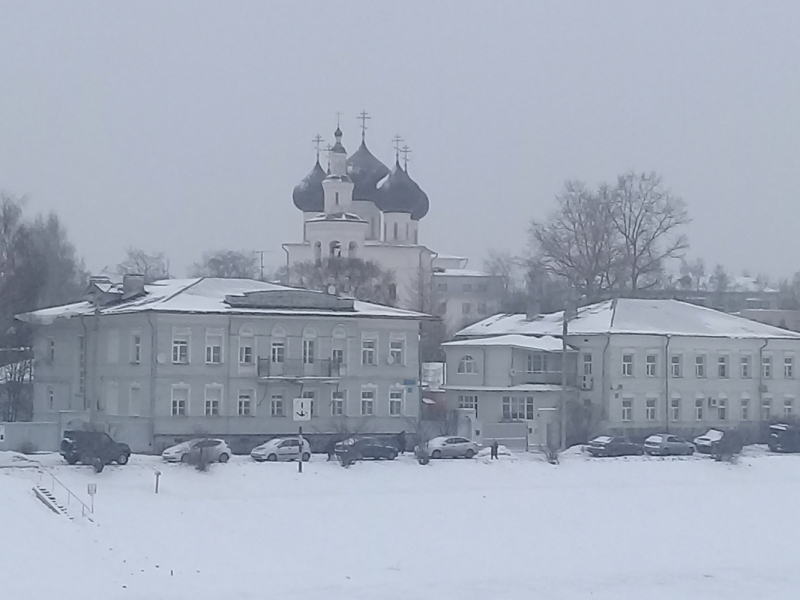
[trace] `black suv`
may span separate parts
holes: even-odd
[[[122,466],[127,463],[132,451],[127,444],[115,442],[107,433],[90,431],[65,431],[60,447],[60,453],[69,464],[73,465],[79,462],[83,464],[93,466],[99,473],[106,464],[117,463]]]
[[[349,460],[376,459],[385,459],[392,460],[396,458],[398,454],[398,449],[375,438],[369,437],[362,437],[358,438],[349,438],[335,445],[335,452],[338,458],[344,462]]]
[[[800,452],[800,427],[796,424],[776,423],[769,426],[769,437],[768,441],[769,449],[773,452],[782,452],[793,453]]]

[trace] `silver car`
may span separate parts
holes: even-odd
[[[218,439],[201,438],[187,441],[168,448],[162,452],[162,459],[168,462],[176,462],[193,463],[199,460],[201,452],[204,459],[210,462],[217,462],[226,463],[230,458],[232,453],[228,445],[224,440]]]
[[[645,441],[644,446],[644,452],[649,455],[657,455],[661,456],[676,455],[690,455],[694,453],[695,449],[694,445],[672,434],[657,434],[649,436]]]
[[[279,461],[292,461],[300,458],[305,462],[310,460],[311,456],[310,445],[306,439],[301,439],[297,437],[292,437],[288,438],[274,438],[254,448],[250,454],[253,459],[259,462],[268,461],[272,462]]]
[[[430,440],[427,444],[427,451],[429,456],[434,459],[445,458],[454,458],[458,457],[471,458],[475,456],[478,451],[478,447],[476,443],[463,437],[451,436],[442,436]]]

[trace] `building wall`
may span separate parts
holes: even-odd
[[[335,433],[345,426],[375,433],[394,433],[407,429],[406,418],[415,418],[419,415],[418,378],[419,326],[415,320],[377,319],[350,316],[309,318],[253,315],[203,315],[138,313],[56,321],[37,330],[35,348],[34,418],[38,421],[55,421],[62,411],[89,410],[91,420],[118,426],[120,433],[144,420],[149,423],[151,444],[155,436],[176,436],[202,433],[213,435],[270,435],[297,431],[291,416],[292,399],[312,390],[316,392],[314,417],[306,429],[319,433]],[[272,340],[284,339],[286,364],[302,364],[303,338],[315,340],[315,365],[330,360],[334,345],[344,351],[345,372],[339,377],[306,378],[296,381],[268,378]],[[173,363],[173,338],[189,334],[189,364]],[[206,360],[207,336],[222,332],[221,363],[209,364]],[[377,339],[376,365],[362,365],[362,338]],[[172,416],[172,403],[176,389],[189,391],[185,416]],[[391,339],[405,341],[403,364],[388,364]],[[374,415],[365,416],[361,414],[361,389],[375,390]],[[253,364],[239,364],[239,344],[245,340],[253,340]],[[252,390],[251,415],[238,416],[239,391]],[[346,392],[344,415],[333,417],[331,403],[333,391]],[[403,392],[401,414],[389,415],[389,395],[392,390]],[[270,404],[274,393],[283,392],[283,416],[273,416]],[[219,415],[206,416],[206,399],[215,400],[220,389]],[[85,369],[81,369],[80,335],[85,338]],[[50,341],[54,344],[54,360],[50,361]],[[137,355],[134,335],[139,336],[140,346]]]
[[[444,273],[434,273],[432,280],[432,311],[443,319],[449,333],[453,333],[466,326],[499,312],[502,282],[500,278],[488,274],[484,276],[474,275],[467,276]]]

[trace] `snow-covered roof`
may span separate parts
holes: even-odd
[[[512,347],[528,350],[535,350],[547,352],[560,352],[562,349],[562,343],[560,339],[550,336],[537,337],[517,334],[509,334],[500,336],[472,339],[468,339],[449,342],[441,344],[446,347],[485,347],[489,346]]]
[[[287,306],[254,307],[233,305],[225,299],[245,298],[245,294],[257,292],[275,292],[279,293],[296,292],[309,295],[332,298],[327,294],[248,279],[196,278],[164,280],[145,285],[145,294],[131,299],[100,307],[99,315],[127,314],[150,311],[177,313],[251,314],[307,315],[312,316],[349,316],[379,318],[422,319],[429,317],[422,313],[354,300],[352,310]],[[46,324],[57,318],[68,318],[95,314],[96,307],[90,300],[44,309],[16,316],[21,320]]]
[[[630,299],[623,298],[601,302],[578,309],[576,317],[569,322],[569,335],[633,334],[695,337],[800,339],[800,334],[708,308],[676,300],[652,299]],[[513,334],[540,336],[561,336],[563,311],[542,315],[529,320],[525,314],[498,314],[471,325],[458,332],[457,337],[480,337]]]
[[[461,386],[457,385],[445,385],[443,389],[454,391],[471,391],[494,392],[558,392],[562,389],[560,385],[548,384],[521,384],[513,386],[501,386],[465,385]]]

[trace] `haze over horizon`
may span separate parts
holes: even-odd
[[[208,249],[263,249],[272,268],[286,261],[280,244],[302,239],[302,214],[292,205],[292,189],[314,166],[314,135],[330,140],[340,111],[345,146],[351,154],[360,144],[359,111],[371,113],[367,142],[373,153],[390,167],[395,159],[390,138],[399,133],[412,150],[409,172],[430,197],[430,213],[420,223],[420,241],[437,252],[468,256],[472,267],[479,267],[488,249],[519,252],[526,246],[528,221],[545,216],[568,178],[595,185],[630,169],[661,172],[667,185],[686,200],[691,217],[689,257],[704,257],[709,272],[717,262],[737,273],[744,269],[780,278],[800,270],[800,238],[797,234],[800,180],[800,4],[789,2],[578,2],[574,3],[411,1],[396,5],[370,2],[239,3],[185,2],[2,2],[0,52],[6,59],[0,77],[0,191],[28,196],[31,212],[55,210],[91,272],[120,263],[127,245],[166,253],[179,276]]]

